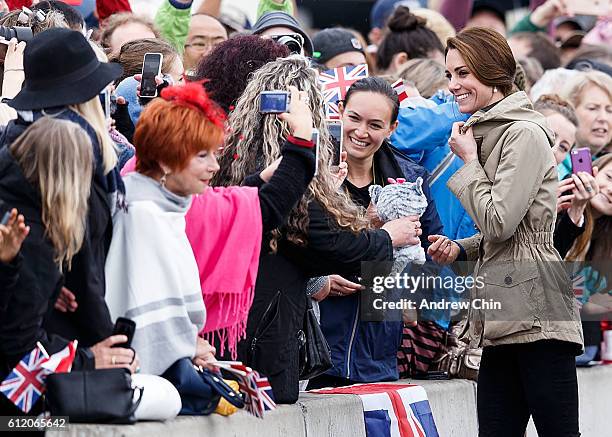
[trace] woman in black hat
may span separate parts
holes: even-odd
[[[8,104],[18,111],[18,118],[10,122],[0,135],[0,148],[10,145],[31,123],[46,115],[76,123],[86,131],[93,145],[94,169],[88,202],[89,210],[87,218],[86,234],[81,249],[74,257],[71,270],[65,274],[65,285],[76,297],[79,307],[72,313],[50,312],[47,322],[47,329],[68,338],[78,338],[83,347],[92,345],[111,335],[113,326],[104,299],[105,290],[104,265],[112,233],[112,212],[123,202],[124,188],[116,166],[117,158],[112,141],[107,133],[106,122],[98,96],[110,83],[120,76],[122,69],[118,64],[100,63],[89,43],[81,33],[67,29],[54,28],[36,35],[27,45],[24,55],[24,67],[25,79],[23,88]]]

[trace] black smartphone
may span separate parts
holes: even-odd
[[[136,323],[132,320],[124,317],[120,317],[116,320],[113,331],[113,335],[126,335],[128,339],[127,342],[121,344],[117,344],[112,347],[130,348],[132,342],[136,327]]]
[[[328,120],[328,128],[330,135],[332,138],[332,143],[334,147],[334,151],[331,162],[331,166],[339,166],[341,161],[341,155],[343,148],[343,128],[342,121],[338,120]]]
[[[157,85],[155,79],[156,76],[160,75],[163,58],[163,54],[159,53],[146,53],[144,56],[140,94],[141,97],[157,97]]]

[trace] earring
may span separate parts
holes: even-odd
[[[168,173],[166,172],[164,172],[164,173],[160,180],[160,185],[165,188],[166,183],[167,181],[167,177]]]
[[[497,93],[497,87],[493,87],[493,93]]]

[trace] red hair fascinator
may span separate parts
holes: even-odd
[[[175,85],[164,88],[161,92],[161,96],[164,100],[173,102],[179,105],[190,107],[203,112],[207,119],[218,127],[224,130],[224,124],[227,117],[222,108],[210,98],[202,85],[202,82],[188,82],[181,85]]]

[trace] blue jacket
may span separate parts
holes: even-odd
[[[432,107],[401,108],[399,114],[399,125],[391,139],[395,147],[416,162],[424,167],[430,174],[429,184],[432,196],[437,205],[439,215],[447,236],[452,239],[459,239],[469,237],[476,233],[474,223],[459,201],[446,186],[446,182],[459,168],[463,166],[463,162],[451,152],[448,142],[454,122],[467,120],[468,116],[460,113],[455,103],[440,95],[436,95],[430,99],[439,105]]]
[[[320,303],[322,330],[330,346],[332,359],[334,366],[327,374],[359,382],[389,381],[398,379],[397,360],[397,352],[400,345],[403,325],[401,321],[369,322],[361,321],[360,292],[347,297],[329,297]],[[414,181],[419,176],[423,178],[423,190],[429,202],[426,210],[421,218],[423,233],[421,237],[422,245],[426,250],[430,243],[426,240],[428,235],[444,233],[436,207],[429,188],[427,171],[386,142],[374,156],[376,170],[382,173],[383,179],[403,177],[408,181]]]

